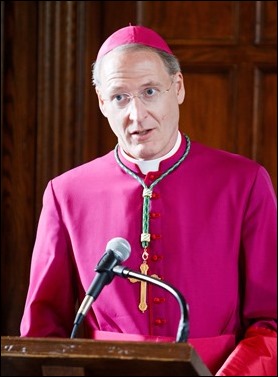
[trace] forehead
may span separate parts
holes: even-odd
[[[115,50],[110,52],[105,56],[103,58],[100,69],[101,86],[111,87],[120,85],[136,84],[137,87],[145,83],[152,82],[156,83],[163,82],[169,78],[169,74],[160,56],[154,52],[147,50],[126,51],[126,50]]]

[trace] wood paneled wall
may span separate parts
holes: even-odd
[[[43,191],[49,179],[69,169],[109,151],[116,144],[116,139],[99,110],[94,90],[91,84],[91,65],[101,44],[107,36],[118,28],[137,23],[152,27],[165,37],[174,52],[180,59],[185,79],[186,99],[181,108],[180,128],[191,137],[212,146],[245,155],[263,164],[268,169],[277,190],[277,1],[134,1],[1,1],[1,136],[1,180],[2,184],[1,209],[1,296],[2,318],[1,331],[3,335],[17,335],[28,285],[30,262]]]

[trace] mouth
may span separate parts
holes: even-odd
[[[135,131],[130,134],[133,136],[140,136],[138,137],[147,135],[152,131],[150,128],[149,130]]]

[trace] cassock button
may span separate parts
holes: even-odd
[[[164,319],[158,318],[154,320],[154,322],[155,326],[163,326],[166,322],[166,320]]]
[[[155,297],[154,299],[153,297],[153,302],[156,304],[164,303],[166,301],[164,297]]]
[[[160,194],[155,192],[153,192],[152,195],[152,199],[158,199],[160,196]]]
[[[152,261],[156,262],[163,259],[163,256],[162,256],[155,254],[156,255],[152,255],[151,258]]]
[[[159,234],[151,234],[151,239],[154,240],[160,239],[162,236]]]
[[[160,213],[152,212],[151,211],[150,216],[153,220],[154,219],[158,218],[162,215]]]
[[[150,173],[148,176],[148,177],[150,180],[154,180],[158,178],[159,176],[160,178],[160,172],[152,172],[154,173]]]

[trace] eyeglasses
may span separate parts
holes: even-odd
[[[174,81],[172,80],[170,85],[168,89],[162,91],[157,88],[153,87],[148,87],[142,90],[136,94],[126,93],[119,93],[112,96],[111,99],[103,99],[103,101],[107,101],[108,102],[116,109],[123,109],[127,107],[131,101],[131,100],[135,98],[139,98],[144,105],[150,105],[154,104],[159,100],[162,95],[169,92],[172,86]]]

